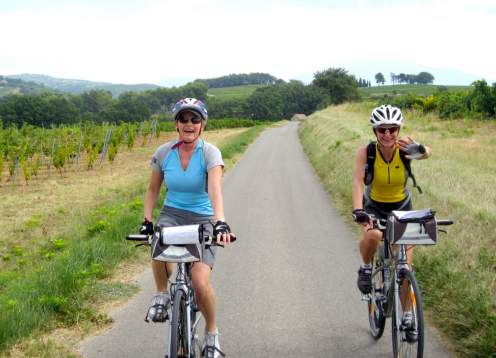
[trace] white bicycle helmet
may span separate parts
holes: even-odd
[[[208,117],[208,113],[205,104],[201,101],[195,98],[184,98],[177,102],[172,109],[173,119],[176,120],[176,117],[183,111],[188,110],[196,112],[207,122]]]
[[[382,125],[388,125],[403,126],[403,116],[401,111],[399,108],[388,105],[384,105],[375,108],[372,112],[370,119],[373,128],[376,128]]]

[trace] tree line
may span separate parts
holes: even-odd
[[[427,97],[411,94],[386,99],[390,103],[403,109],[412,109],[419,110],[425,113],[434,112],[441,118],[471,118],[492,119],[496,118],[496,82],[491,86],[484,80],[478,80],[472,83],[472,89],[468,91],[449,92],[446,87],[439,86],[436,93]]]
[[[358,99],[358,82],[355,77],[342,68],[330,68],[315,73],[312,83],[305,85],[300,81],[292,80],[288,82],[277,80],[274,84],[258,88],[249,96],[245,98],[224,99],[220,98],[208,98],[207,102],[210,115],[214,118],[236,117],[263,120],[270,120],[289,119],[296,113],[310,114],[319,109],[325,108],[328,104],[338,104],[346,101]]]
[[[154,115],[168,112],[173,104],[180,98],[189,97],[206,98],[207,88],[205,84],[198,82],[193,82],[181,87],[161,88],[138,93],[134,92],[126,92],[114,99],[109,91],[101,90],[92,90],[81,94],[51,93],[20,95],[8,95],[0,98],[0,119],[4,126],[15,125],[19,127],[25,123],[43,127],[49,127],[53,125],[72,124],[88,121],[98,123],[108,122],[114,123],[144,121]]]
[[[358,87],[371,87],[371,82],[367,80],[360,78],[358,80]]]
[[[409,74],[399,73],[401,74],[390,73],[390,79],[393,86],[395,83],[402,84],[402,83],[409,84],[432,84],[434,80],[434,76],[428,72],[421,72],[417,75],[413,74]],[[376,83],[384,85],[385,81],[384,75],[379,71],[375,76]]]
[[[206,102],[211,118],[242,118],[266,120],[277,120],[290,117],[295,113],[309,114],[332,103],[341,103],[345,101],[358,98],[358,81],[343,68],[332,68],[316,73],[311,84],[307,85],[295,80],[287,82],[278,79],[273,83],[256,89],[251,95],[245,98],[225,100],[207,96],[208,85],[201,81],[195,81],[181,87],[161,88],[138,93],[134,92],[126,92],[114,99],[109,91],[93,90],[81,94],[47,93],[36,95],[8,95],[0,98],[0,124],[6,127],[12,125],[19,127],[26,123],[41,127],[49,127],[53,125],[72,124],[89,121],[96,123],[114,123],[142,121],[154,116],[169,116],[173,104],[181,98],[188,97],[198,98]]]

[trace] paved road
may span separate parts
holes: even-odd
[[[214,271],[214,284],[218,299],[218,321],[221,332],[221,344],[228,357],[369,357],[387,357],[392,355],[389,326],[381,340],[375,342],[369,334],[365,303],[361,302],[355,283],[359,257],[357,241],[353,239],[334,209],[303,153],[297,137],[297,123],[290,123],[282,127],[268,130],[251,146],[237,166],[225,177],[223,186],[227,219],[240,238],[238,242],[220,253]],[[112,328],[103,335],[85,341],[80,351],[87,357],[162,357],[165,350],[166,325],[148,325],[142,321],[153,290],[150,271],[146,271],[140,279],[143,290],[124,307],[112,315],[116,321]],[[428,331],[425,357],[452,357],[439,343],[433,333]]]

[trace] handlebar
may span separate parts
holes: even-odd
[[[436,220],[436,224],[442,226],[446,226],[454,224],[454,221],[450,219],[445,219],[441,220]]]
[[[151,245],[152,236],[154,235],[131,234],[126,236],[126,240],[130,241],[147,242]],[[215,237],[209,236],[205,236],[201,242],[199,240],[199,243],[203,242],[207,245],[212,246],[217,246],[221,247],[225,246],[217,243],[217,239]],[[231,243],[236,241],[237,237],[235,236],[231,236]]]
[[[386,229],[387,219],[383,219],[377,218],[372,214],[368,214],[373,224],[373,228],[375,229],[384,230]],[[436,225],[441,226],[448,226],[454,224],[454,221],[450,219],[436,219]]]
[[[126,235],[126,240],[133,241],[147,241],[149,240],[149,236],[147,235],[135,234],[131,234],[127,236]]]

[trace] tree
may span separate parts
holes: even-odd
[[[416,79],[417,83],[422,84],[429,84],[433,83],[434,79],[434,76],[431,74],[427,72],[420,72],[416,77]]]
[[[391,81],[393,85],[394,85],[397,80],[397,75],[391,72],[390,75]]]
[[[341,68],[328,68],[330,69],[315,73],[312,84],[326,90],[330,98],[330,102],[333,104],[339,104],[349,100],[353,100],[359,98],[357,86],[358,87],[356,79],[353,75],[349,75],[345,69]]]
[[[375,75],[375,79],[377,84],[382,83],[380,84],[384,85],[385,81],[384,75],[380,72]]]
[[[470,109],[475,112],[486,114],[490,116],[496,116],[496,83],[491,88],[485,80],[477,80],[471,84],[475,87],[468,97]]]
[[[407,74],[406,77],[406,82],[409,84],[415,84],[417,81],[417,76],[413,74]]]

